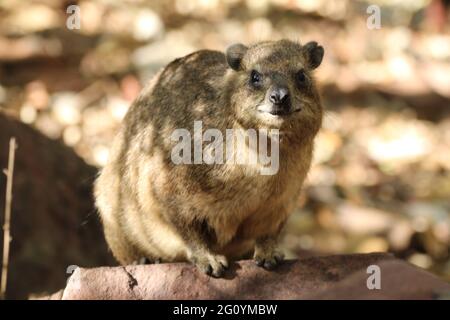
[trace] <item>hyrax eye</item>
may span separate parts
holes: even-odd
[[[296,76],[296,81],[299,86],[302,87],[306,85],[308,81],[308,80],[304,71],[305,70],[301,70],[297,72],[295,78]]]
[[[250,77],[251,84],[255,86],[257,86],[261,84],[262,79],[262,75],[255,70],[252,70]]]

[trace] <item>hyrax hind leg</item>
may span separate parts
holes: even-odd
[[[115,222],[107,222],[103,221],[105,237],[108,245],[117,261],[122,265],[139,264],[141,263],[143,257],[133,245],[126,238],[123,232]]]
[[[136,248],[125,236],[122,230],[116,226],[108,226],[104,223],[104,229],[105,237],[109,247],[117,261],[122,265],[126,265],[137,264],[141,265],[148,264],[158,264],[162,262],[161,258],[145,254]]]

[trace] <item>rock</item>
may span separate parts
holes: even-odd
[[[357,271],[342,281],[329,288],[324,289],[308,297],[315,299],[346,299],[350,300],[363,299],[392,299],[396,300],[401,299],[417,300],[424,299],[435,299],[449,292],[450,288],[450,284],[434,276],[422,269],[416,267],[400,260],[392,259],[390,260],[380,261],[378,265],[381,271],[381,289],[368,290],[366,284],[369,274],[364,270]]]
[[[275,271],[267,271],[258,267],[251,261],[240,261],[232,264],[225,277],[221,279],[210,278],[197,270],[194,266],[184,263],[157,264],[121,267],[105,267],[90,269],[78,268],[69,280],[61,299],[313,299],[369,299],[373,298],[404,299],[431,299],[435,295],[450,290],[450,284],[424,271],[384,253],[372,253],[315,257],[286,261]],[[376,264],[381,268],[381,289],[368,290],[367,280],[370,275],[366,271],[368,266]]]
[[[88,165],[69,148],[58,141],[51,140],[31,127],[0,113],[0,168],[7,168],[9,139],[16,136],[17,146],[13,185],[13,198],[11,220],[11,241],[7,290],[7,299],[21,299],[50,293],[64,286],[69,275],[66,272],[71,265],[90,267],[101,265],[110,265],[112,261],[106,245],[100,225],[95,213],[92,194],[92,183],[98,170]],[[5,175],[0,174],[0,223],[3,224],[3,210],[5,203]],[[0,246],[1,255],[3,246]]]

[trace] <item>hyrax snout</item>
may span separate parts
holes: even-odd
[[[173,61],[157,74],[130,107],[111,149],[109,161],[97,179],[95,187],[96,202],[104,228],[105,236],[113,254],[121,264],[130,264],[145,258],[151,261],[191,261],[207,274],[220,277],[228,265],[228,259],[238,259],[252,254],[258,265],[271,269],[282,260],[283,254],[277,248],[277,238],[288,216],[294,207],[311,162],[314,138],[321,126],[323,110],[312,72],[321,64],[325,50],[314,41],[304,45],[288,40],[262,42],[248,47],[241,44],[230,46],[225,53],[203,50]]]

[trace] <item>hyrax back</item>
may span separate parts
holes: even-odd
[[[276,239],[298,196],[311,162],[313,139],[321,125],[322,109],[311,71],[322,62],[323,48],[312,42],[302,45],[286,40],[265,42],[248,47],[240,44],[231,46],[225,54],[214,51],[199,51],[172,62],[155,77],[132,105],[113,144],[109,162],[100,174],[95,187],[96,201],[104,227],[106,238],[113,253],[120,263],[129,264],[145,258],[151,261],[192,261],[208,274],[220,276],[227,265],[227,258],[239,258],[253,251],[256,263],[270,269],[282,259],[282,254],[276,249]],[[270,156],[277,164],[270,174],[261,174],[268,166],[258,158],[256,163],[214,162],[200,161],[184,162],[174,161],[174,152],[181,142],[174,138],[174,132],[187,132],[193,148],[200,146],[201,151],[208,151],[207,141],[198,141],[194,128],[201,122],[202,130],[199,136],[208,129],[216,129],[225,140],[228,132],[265,132]],[[234,156],[258,152],[247,136],[230,147],[215,136],[214,143]],[[177,159],[193,159],[197,148],[190,153],[184,150]],[[257,135],[258,143],[264,140]],[[214,149],[218,155],[221,149]]]

